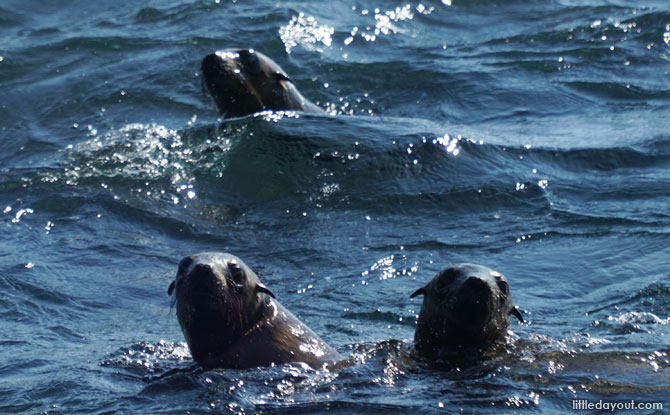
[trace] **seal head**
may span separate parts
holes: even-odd
[[[231,49],[216,52],[205,57],[201,65],[205,85],[214,99],[220,113],[227,118],[243,116],[266,110],[278,111],[283,110],[291,110],[315,113],[324,113],[324,111],[303,97],[283,69],[268,57],[252,49]]]
[[[315,368],[323,367],[324,363],[343,359],[338,353],[274,299],[275,295],[261,283],[257,275],[240,259],[230,254],[213,252],[196,254],[186,257],[180,262],[176,278],[169,286],[168,295],[174,295],[177,317],[194,360],[206,367],[246,368],[293,362],[304,362]]]
[[[473,264],[460,264],[448,268],[440,272],[425,286],[414,292],[411,297],[424,296],[415,334],[415,350],[420,356],[437,359],[468,354],[476,350],[481,351],[502,338],[508,326],[510,313],[523,322],[523,317],[514,305],[507,280],[502,274],[487,267]]]
[[[217,352],[225,349],[242,337],[262,317],[264,305],[267,301],[267,296],[274,297],[273,293],[262,285],[256,275],[244,262],[231,255],[217,255],[204,253],[187,257],[180,262],[176,279],[170,286],[168,293],[175,292],[175,300],[179,322],[194,359],[199,362],[208,363]]]

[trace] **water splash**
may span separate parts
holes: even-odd
[[[312,51],[323,52],[321,45],[328,47],[332,45],[332,36],[334,32],[334,28],[318,23],[314,17],[310,16],[306,16],[301,12],[298,16],[293,16],[288,25],[281,26],[279,30],[279,34],[285,46],[286,52],[290,54],[292,49],[300,45],[306,49]]]

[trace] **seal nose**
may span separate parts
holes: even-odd
[[[193,272],[195,276],[203,277],[208,276],[212,274],[212,269],[210,265],[206,264],[197,264],[194,268]]]
[[[221,59],[214,53],[206,56],[203,60],[201,66],[203,73],[208,74],[212,72],[215,68],[219,66]]]
[[[491,290],[489,284],[484,280],[476,276],[469,276],[463,284],[462,289],[469,293],[478,296],[484,296],[490,294]]]
[[[476,326],[483,324],[487,319],[489,314],[488,312],[492,299],[492,291],[487,281],[476,276],[469,276],[463,283],[459,291],[457,304],[455,308],[470,322],[469,324]]]
[[[254,50],[238,50],[239,61],[244,65],[245,70],[251,74],[257,75],[261,73],[261,68],[259,59]]]

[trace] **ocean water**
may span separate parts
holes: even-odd
[[[0,290],[0,413],[73,414],[325,413],[571,413],[573,400],[664,403],[666,410],[646,409],[634,413],[667,413],[670,401],[670,4],[665,0],[556,0],[552,1],[466,0],[409,2],[355,1],[182,1],[116,2],[4,0],[0,8]],[[211,250],[232,252],[250,265],[284,305],[357,365],[332,373],[291,365],[248,370],[198,370],[193,364],[166,292],[182,256]],[[507,345],[498,357],[474,367],[444,372],[416,367],[399,357],[399,341],[410,346],[421,301],[408,296],[448,265],[460,262],[479,263],[504,272],[527,323],[511,322]],[[202,86],[198,63],[208,52],[229,47],[253,47],[278,61],[305,96],[329,111],[327,115],[267,113],[223,121]]]

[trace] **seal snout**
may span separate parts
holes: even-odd
[[[493,301],[493,290],[487,281],[477,276],[468,276],[459,288],[450,307],[451,317],[454,317],[460,324],[469,325],[471,328],[483,326],[492,316],[489,309]]]
[[[261,65],[258,56],[252,48],[248,50],[244,49],[237,52],[239,60],[244,67],[247,72],[253,75],[259,75],[262,71]]]
[[[191,271],[192,276],[197,277],[208,277],[212,276],[212,267],[209,265],[200,263],[194,266],[192,273]]]
[[[469,276],[463,283],[460,289],[460,295],[464,298],[466,303],[475,304],[486,303],[492,297],[492,289],[487,281],[477,276]]]
[[[217,269],[216,263],[211,262],[209,257],[196,255],[184,258],[179,265],[177,276],[174,286],[171,291],[176,289],[177,295],[179,297],[186,295],[196,294],[200,296],[211,296],[223,288],[225,284],[221,284],[222,280]]]
[[[215,99],[217,106],[220,106],[221,94],[227,95],[226,89],[230,88],[228,85],[236,78],[224,59],[216,54],[211,54],[202,59],[201,68],[203,84],[210,92]]]
[[[203,60],[201,64],[201,68],[206,78],[215,70],[221,66],[222,60],[217,54],[213,53],[206,56]]]
[[[489,284],[484,280],[477,276],[469,276],[465,281],[463,285],[463,289],[468,290],[472,290],[473,292],[486,293],[491,291]]]

